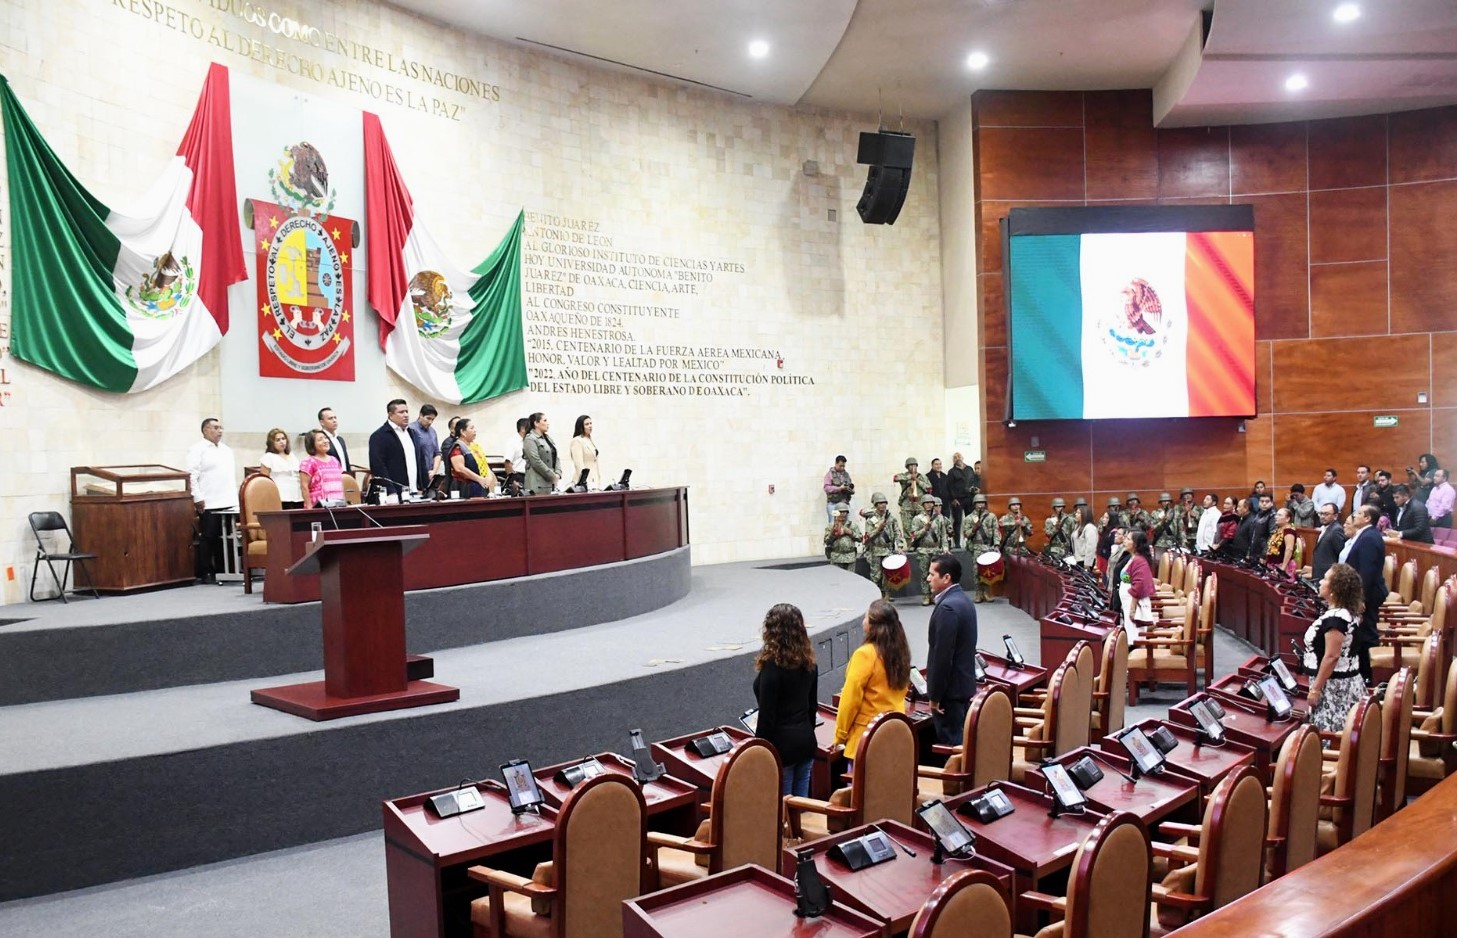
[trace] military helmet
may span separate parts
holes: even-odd
[[[938,500],[932,493],[928,492],[921,499],[921,504],[933,503]]]
[[[973,505],[986,505],[988,500],[985,494],[976,494],[973,499]]]
[[[913,457],[909,457],[905,462],[905,468],[909,468],[913,466],[918,466],[918,461]]]
[[[1159,498],[1160,503],[1170,502],[1173,500],[1172,495],[1168,492],[1161,492]]]
[[[1064,498],[1058,497],[1053,499],[1051,504],[1054,509],[1061,508],[1065,508],[1066,504]]]
[[[878,505],[889,502],[885,494],[877,491],[871,497],[872,504]]]
[[[837,503],[834,509],[834,514],[848,514],[850,509],[848,503]]]
[[[1080,497],[1075,500],[1074,504],[1074,508],[1087,506],[1088,504],[1087,499]]]
[[[1009,500],[1008,505],[1009,509],[1014,506],[1018,507],[1022,505],[1022,501],[1018,497],[1014,497]]]
[[[1126,501],[1131,503],[1132,502],[1137,501],[1141,503],[1141,500],[1138,495],[1134,492],[1130,492],[1127,497]]]
[[[1108,500],[1108,508],[1117,508],[1121,507],[1121,501],[1115,496],[1111,496]]]
[[[942,498],[933,496],[934,505],[939,507],[943,505]]]
[[[1187,495],[1195,495],[1194,490],[1190,487],[1185,487],[1180,490],[1180,496]]]

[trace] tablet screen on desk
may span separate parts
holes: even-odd
[[[974,836],[952,813],[941,800],[932,800],[923,805],[916,811],[939,841],[946,853],[957,854],[970,847],[974,842]]]
[[[913,666],[910,670],[910,682],[915,691],[920,697],[925,698],[928,693],[927,683],[921,670]]]
[[[1276,718],[1283,719],[1292,713],[1293,707],[1276,677],[1268,675],[1259,682],[1265,698]]]
[[[1288,668],[1284,661],[1277,657],[1270,660],[1271,670],[1278,679],[1281,686],[1288,692],[1293,693],[1298,687],[1297,681]]]
[[[521,809],[544,803],[544,797],[534,777],[529,763],[523,760],[516,760],[500,766],[500,770],[507,789],[510,806],[514,809]]]
[[[1224,733],[1221,722],[1212,712],[1204,700],[1196,700],[1189,704],[1189,711],[1195,718],[1200,728],[1212,742],[1217,742],[1223,739]]]
[[[747,710],[740,716],[739,721],[749,733],[757,733],[757,726],[759,711],[756,707],[752,709]]]
[[[1146,774],[1156,771],[1162,764],[1164,760],[1162,755],[1154,747],[1142,730],[1136,726],[1125,731],[1119,738],[1141,771]]]
[[[1041,766],[1042,773],[1051,786],[1053,795],[1057,802],[1064,808],[1077,808],[1086,804],[1087,799],[1080,789],[1074,784],[1065,767],[1055,762]]]

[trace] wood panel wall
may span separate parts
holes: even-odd
[[[973,96],[979,288],[988,488],[999,511],[1006,495],[1021,494],[1032,517],[1044,518],[1052,496],[1089,497],[1100,510],[1109,495],[1136,490],[1151,509],[1160,490],[1245,491],[1259,478],[1283,491],[1296,481],[1312,487],[1331,464],[1349,487],[1358,461],[1400,472],[1424,451],[1457,464],[1457,107],[1336,120],[1207,128],[1155,129],[1150,92],[987,92]],[[1014,206],[1252,204],[1256,215],[1256,418],[1021,422],[1013,429],[1003,425],[1008,356],[999,222]],[[1374,428],[1376,414],[1397,414],[1397,428]],[[1045,450],[1046,463],[1023,463],[1026,450]]]

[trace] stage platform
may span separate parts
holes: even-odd
[[[17,610],[32,620],[0,629],[0,660],[12,680],[14,650],[32,641],[31,668],[45,667],[64,688],[44,700],[31,677],[30,702],[0,706],[0,802],[6,805],[7,850],[0,860],[0,900],[53,893],[378,829],[381,800],[495,773],[497,764],[518,756],[542,765],[605,749],[626,750],[628,728],[640,727],[651,740],[731,721],[752,703],[753,661],[763,614],[774,602],[791,602],[803,609],[821,661],[823,700],[838,689],[850,650],[860,642],[860,619],[877,592],[870,582],[823,563],[758,563],[689,568],[686,549],[607,568],[410,594],[410,650],[434,653],[436,680],[461,688],[458,703],[314,723],[248,703],[251,688],[320,678],[319,671],[281,672],[273,668],[312,641],[312,661],[319,662],[317,607],[253,607],[215,587]],[[155,667],[118,674],[165,653],[168,641],[224,647],[208,656],[211,677],[165,687]],[[613,617],[622,602],[646,602],[676,590],[679,577],[687,591],[653,611]],[[442,610],[421,621],[424,602],[439,603]],[[36,648],[67,657],[40,663]],[[283,652],[250,646],[272,643],[298,647]],[[208,611],[210,593],[225,611]],[[303,612],[307,621],[278,618]]]

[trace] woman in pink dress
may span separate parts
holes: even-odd
[[[300,461],[299,468],[304,497],[304,508],[313,508],[325,502],[334,503],[343,503],[342,468],[337,459],[328,453],[328,437],[321,430],[312,430],[307,435],[309,455]]]

